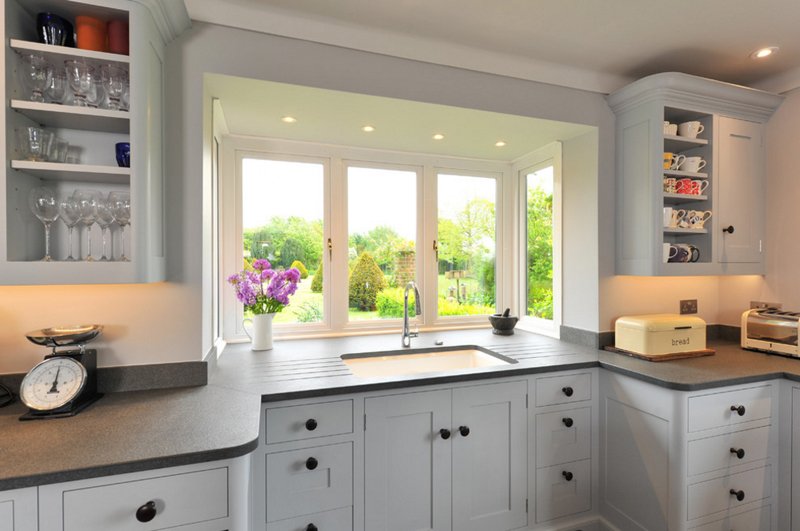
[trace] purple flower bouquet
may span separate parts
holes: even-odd
[[[250,310],[255,315],[281,312],[289,303],[289,297],[295,293],[300,279],[300,273],[295,267],[287,270],[274,270],[267,259],[256,259],[252,265],[252,270],[244,270],[237,274],[232,275],[226,280],[235,287],[238,300],[244,304],[246,310]]]

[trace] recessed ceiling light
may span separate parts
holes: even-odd
[[[285,116],[280,119],[285,123],[293,123],[297,122],[297,119],[291,116]]]
[[[506,142],[505,142],[501,140],[499,142],[498,140],[495,144],[496,147],[502,147],[506,146]]]
[[[444,139],[444,135],[439,133],[435,134],[434,134],[432,138],[435,140],[440,140]]]
[[[362,127],[362,131],[367,132],[371,132],[375,131],[375,127],[374,127],[370,125],[366,125]]]
[[[770,56],[776,53],[780,48],[776,46],[771,46],[769,47],[765,47],[757,50],[751,53],[750,57],[754,59],[762,59]]]

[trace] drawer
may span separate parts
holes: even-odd
[[[353,449],[351,442],[266,454],[266,487],[267,521],[269,522],[346,507],[352,505],[352,482]]]
[[[591,460],[585,460],[536,470],[536,519],[537,523],[545,522],[557,518],[589,510],[591,506]]]
[[[576,402],[587,400],[591,399],[591,373],[574,374],[536,378],[536,407]]]
[[[353,522],[352,507],[348,507],[340,509],[274,522],[267,524],[266,531],[308,531],[310,525],[313,525],[319,531],[353,531]]]
[[[266,443],[270,444],[308,439],[333,435],[352,433],[353,429],[353,400],[343,400],[330,402],[271,408],[266,408]]]
[[[228,517],[228,468],[222,468],[153,478],[149,479],[68,490],[63,491],[63,531],[147,531],[203,522]],[[150,501],[155,502],[156,516],[147,523],[140,523],[136,517],[137,509]]]
[[[708,524],[691,529],[693,531],[769,531],[772,529],[771,524],[771,506],[767,506],[736,515]]]
[[[747,471],[733,474],[720,478],[695,484],[688,487],[688,516],[689,520],[731,509],[743,504],[750,503],[767,498],[771,496],[771,466],[768,466]],[[731,490],[744,492],[744,497],[740,502],[731,492]]]
[[[772,391],[771,386],[764,386],[690,397],[688,405],[688,431],[692,432],[728,426],[734,426],[742,423],[771,417]]]
[[[537,414],[535,418],[536,440],[536,467],[547,466],[589,458],[591,449],[591,411],[588,407],[543,414]]]
[[[697,475],[716,470],[725,469],[729,467],[769,458],[769,444],[770,426],[765,426],[760,428],[734,432],[718,436],[690,441],[688,445],[687,472],[689,476]],[[732,449],[739,453],[734,453]]]

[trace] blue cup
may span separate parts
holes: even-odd
[[[120,167],[130,167],[130,142],[120,142],[115,145],[116,157],[117,162]]]
[[[52,13],[43,12],[37,14],[37,31],[39,42],[45,44],[71,47],[75,47],[74,32],[72,24],[65,19]]]

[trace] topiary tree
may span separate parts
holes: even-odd
[[[350,275],[349,284],[349,307],[365,311],[372,311],[376,309],[377,294],[387,287],[386,281],[383,273],[380,268],[372,257],[368,252],[362,252],[359,256],[355,265]]]
[[[323,265],[321,261],[314,275],[311,285],[311,291],[314,293],[321,293],[323,289]]]
[[[289,268],[296,268],[300,273],[300,279],[306,279],[309,275],[308,271],[304,264],[299,260],[294,260]]]

